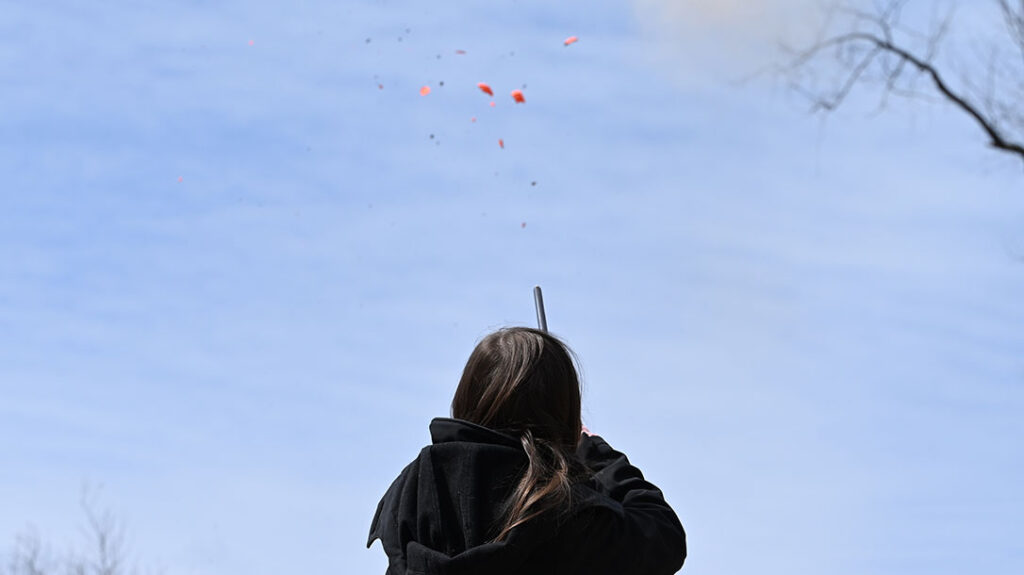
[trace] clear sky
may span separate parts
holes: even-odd
[[[772,37],[811,19],[786,1],[754,3],[497,0],[486,2],[330,1],[116,1],[93,3],[0,0],[0,551],[30,525],[58,551],[80,543],[79,493],[89,483],[125,524],[133,559],[175,575],[384,573],[384,553],[363,547],[375,503],[401,468],[428,442],[428,420],[445,414],[463,364],[476,340],[499,325],[533,325],[532,285],[544,286],[550,327],[578,352],[585,373],[585,423],[627,454],[665,493],[689,531],[690,553],[684,574],[1018,574],[1024,563],[1024,179],[1018,163],[987,150],[977,128],[942,105],[897,102],[875,115],[876,93],[860,92],[826,123],[806,114],[807,104],[769,77],[735,82],[761,65]]]

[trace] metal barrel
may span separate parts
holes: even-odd
[[[539,285],[534,287],[534,295],[537,318],[538,328],[544,332],[548,331],[541,287]]]

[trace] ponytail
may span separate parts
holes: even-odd
[[[535,437],[530,430],[524,430],[521,435],[521,442],[528,458],[528,465],[525,473],[507,501],[505,508],[505,522],[503,528],[493,541],[498,542],[503,540],[512,529],[549,511],[563,513],[568,511],[572,503],[571,496],[572,477],[577,466],[573,464],[572,455],[567,454],[548,441]]]
[[[452,417],[518,436],[528,460],[525,472],[509,496],[494,527],[498,534],[493,541],[503,541],[512,529],[549,512],[568,513],[571,503],[571,486],[585,471],[575,455],[582,428],[580,386],[571,351],[562,341],[543,331],[521,327],[501,329],[485,337],[471,353],[452,401]]]

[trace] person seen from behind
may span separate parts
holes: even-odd
[[[591,434],[582,427],[580,385],[570,350],[558,339],[544,331],[517,327],[502,329],[483,338],[470,355],[452,402],[450,418],[435,418],[430,425],[432,442],[403,470],[381,499],[371,524],[367,547],[379,538],[390,563],[385,575],[668,575],[679,571],[686,556],[685,531],[659,489],[645,480],[640,471],[599,436]]]

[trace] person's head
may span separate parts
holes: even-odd
[[[482,339],[470,356],[452,402],[452,416],[519,437],[528,460],[527,469],[508,499],[495,541],[503,540],[513,528],[550,511],[567,511],[571,505],[571,485],[583,471],[574,454],[582,432],[580,386],[571,351],[561,341],[545,332],[530,328],[516,327],[498,330]]]
[[[452,403],[452,416],[494,429],[509,432],[518,436],[528,430],[534,438],[549,442],[563,449],[574,449],[578,442],[582,430],[580,384],[570,350],[557,338],[543,331],[522,327],[500,329],[480,341],[467,362]]]

